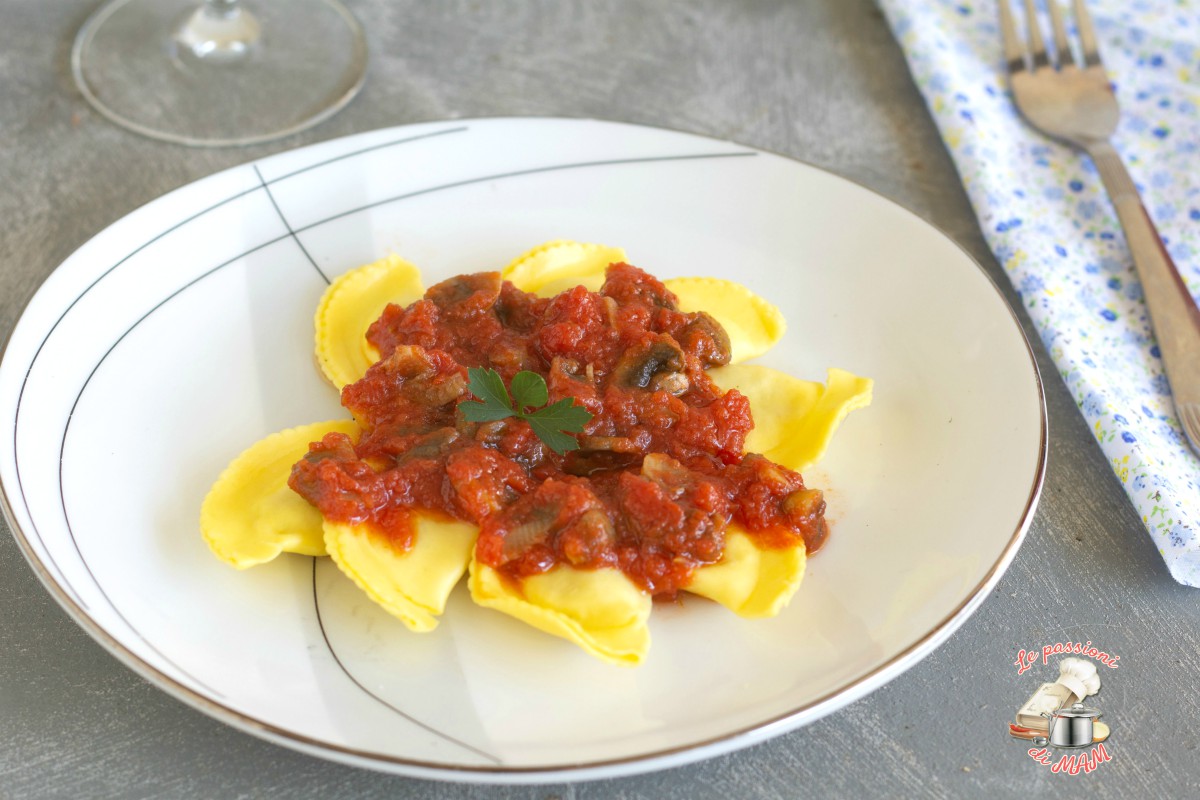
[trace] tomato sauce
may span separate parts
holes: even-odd
[[[711,315],[678,311],[677,298],[658,280],[630,264],[613,264],[599,293],[576,287],[549,299],[527,294],[491,272],[460,276],[431,287],[424,298],[406,307],[389,305],[367,334],[382,357],[361,380],[344,388],[341,401],[363,428],[359,441],[331,432],[294,466],[289,485],[333,520],[370,525],[401,551],[412,546],[411,509],[427,509],[480,525],[476,556],[514,582],[565,563],[581,570],[617,566],[654,597],[669,598],[686,586],[695,569],[722,559],[727,525],[735,522],[766,548],[804,544],[812,553],[828,536],[821,493],[806,488],[800,475],[757,454],[743,454],[745,438],[754,425],[748,400],[735,390],[722,392],[704,370],[729,361],[729,338]],[[558,455],[539,439],[527,422],[514,418],[482,423],[466,421],[456,406],[473,398],[468,389],[468,367],[491,367],[508,383],[518,371],[531,370],[545,377],[551,403],[569,397],[593,414],[574,451]]]

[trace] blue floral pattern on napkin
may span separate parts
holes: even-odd
[[[1189,448],[1174,413],[1167,382],[1130,255],[1116,217],[1089,158],[1034,131],[1019,118],[1007,89],[997,4],[990,0],[879,0],[955,162],[990,247],[1011,280],[1060,373],[1176,581],[1200,587],[1200,461]],[[1113,143],[1127,165],[1169,251],[1194,297],[1200,290],[1200,16],[1200,2],[1184,0],[1088,0],[1104,61],[1123,111]],[[1013,2],[1023,34],[1021,2]],[[1042,31],[1050,31],[1048,17],[1042,16]]]

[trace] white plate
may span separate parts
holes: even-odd
[[[13,448],[0,452],[5,511],[22,550],[57,601],[116,657],[169,693],[224,722],[296,749],[353,764],[425,777],[494,782],[590,779],[677,765],[745,746],[813,721],[882,685],[929,653],[975,610],[1012,559],[1033,513],[1044,470],[1046,428],[1039,376],[1023,335],[995,286],[961,249],[921,219],[857,185],[802,164],[735,144],[662,130],[587,120],[493,119],[408,126],[326,142],[229,170],[170,193],[105,229],[54,272],[23,313],[0,365],[0,419],[13,426]],[[394,250],[422,267],[428,284],[452,274],[496,268],[530,246],[556,237],[624,246],[633,262],[660,276],[709,275],[739,280],[783,308],[789,333],[763,362],[814,380],[834,365],[876,378],[875,404],[849,417],[809,484],[826,487],[834,533],[789,608],[775,620],[746,621],[702,600],[655,607],[649,661],[637,669],[615,668],[494,612],[475,607],[460,585],[436,633],[416,636],[372,605],[325,560],[293,556],[241,573],[213,558],[198,535],[198,508],[213,479],[235,454],[270,431],[342,415],[336,396],[313,368],[311,318],[327,279]]]

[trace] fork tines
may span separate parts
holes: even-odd
[[[1028,49],[1018,34],[1009,0],[998,0],[1006,61],[1010,72],[1017,72],[1031,67],[1035,70],[1046,67],[1057,69],[1074,68],[1078,63],[1070,45],[1062,11],[1057,0],[1046,0],[1045,4],[1049,12],[1054,44],[1053,57],[1047,50],[1037,15],[1035,0],[1024,0],[1029,44]],[[1084,67],[1100,66],[1101,62],[1092,20],[1082,0],[1072,0],[1073,7]]]

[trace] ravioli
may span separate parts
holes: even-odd
[[[618,569],[577,570],[566,566],[559,566],[547,572],[523,578],[519,589],[503,579],[496,570],[472,559],[469,582],[472,599],[479,605],[502,612],[545,632],[569,640],[591,655],[614,665],[633,666],[642,662],[650,649],[648,622],[653,600]]]
[[[718,321],[729,335],[733,364],[761,356],[782,338],[786,325],[779,309],[740,284],[722,278],[669,278],[663,284],[679,298],[679,310],[687,312],[705,311]],[[556,240],[536,247],[516,259],[502,270],[501,276],[522,290],[544,297],[551,297],[578,284],[591,291],[599,291],[605,281],[605,271],[609,264],[626,261],[623,249],[566,240]]]
[[[308,452],[309,443],[321,439],[326,433],[339,432],[357,438],[360,427],[352,420],[336,420],[292,428],[270,435],[251,446],[228,465],[208,493],[201,507],[200,526],[203,537],[217,557],[236,568],[243,569],[270,561],[283,552],[314,556],[325,555],[321,513],[287,486],[292,466]]]
[[[315,320],[316,361],[323,374],[338,389],[361,378],[369,367],[378,360],[379,354],[366,339],[367,328],[378,318],[389,303],[408,305],[424,295],[419,269],[394,254],[386,258],[349,271],[338,278],[326,289],[318,305]]]
[[[501,271],[501,276],[523,291],[549,298],[577,285],[583,285],[590,291],[598,291],[604,282],[606,268],[613,263],[624,262],[626,258],[624,250],[603,245],[563,240],[555,240],[538,246],[517,257]]]
[[[741,284],[716,278],[674,278],[664,281],[664,285],[679,298],[679,310],[686,312],[704,311],[716,319],[726,331],[731,345],[731,364],[737,364],[761,356],[781,339],[787,325],[779,309]]]
[[[800,380],[786,373],[760,365],[729,365],[709,370],[708,374],[722,390],[736,389],[749,399],[756,424],[746,438],[745,451],[760,453],[775,462],[801,473],[821,459],[839,425],[849,412],[870,405],[874,381],[837,368],[829,370],[827,384]]]
[[[412,515],[415,533],[411,549],[401,552],[368,527],[325,521],[324,526],[324,546],[336,565],[373,600],[415,632],[428,632],[436,627],[450,593],[466,571],[479,530],[476,525],[416,511]]]
[[[830,369],[827,385],[799,380],[783,372],[759,365],[732,365],[709,370],[709,375],[724,390],[736,388],[750,399],[756,423],[746,440],[746,451],[761,453],[772,461],[801,473],[821,459],[836,429],[850,411],[870,404],[874,382],[839,369]],[[721,562],[697,569],[686,589],[690,593],[708,597],[746,618],[774,617],[788,603],[800,585],[806,566],[806,551],[802,544],[786,548],[758,548],[751,537],[733,525],[727,527],[725,551]]]
[[[731,524],[726,530],[724,556],[720,562],[696,569],[685,591],[714,600],[740,616],[747,618],[761,618],[775,616],[785,607],[799,587],[804,574],[806,563],[806,550],[802,543],[786,548],[759,548],[750,536]]]

